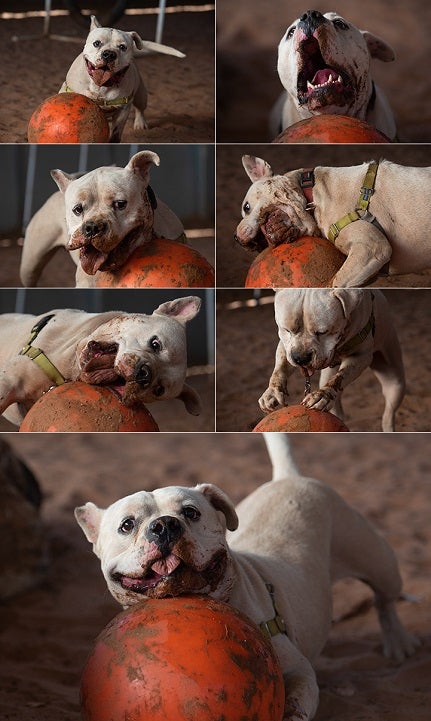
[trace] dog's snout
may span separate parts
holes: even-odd
[[[148,528],[147,537],[149,541],[153,541],[162,549],[168,547],[177,541],[182,534],[182,527],[180,522],[177,518],[169,516],[162,516],[152,521]]]
[[[150,385],[152,378],[152,371],[149,365],[145,363],[141,363],[141,364],[137,366],[135,373],[135,381],[143,385]]]
[[[318,27],[327,21],[323,14],[316,10],[308,10],[301,16],[298,25],[304,33],[307,36],[311,37],[314,33]]]
[[[101,56],[103,60],[107,61],[107,62],[116,60],[118,54],[114,51],[106,49],[102,52]]]
[[[313,356],[312,351],[304,351],[300,352],[296,351],[291,351],[291,357],[294,363],[300,366],[307,366],[311,361]]]
[[[88,221],[83,224],[83,234],[86,240],[90,240],[104,232],[106,229],[106,224],[102,222]]]

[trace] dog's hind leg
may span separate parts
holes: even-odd
[[[405,378],[400,346],[395,335],[392,343],[388,344],[387,348],[384,353],[380,352],[376,353],[370,366],[379,382],[381,386],[383,395],[385,400],[385,406],[382,418],[382,430],[387,433],[395,430],[395,412],[402,402],[405,392]]]

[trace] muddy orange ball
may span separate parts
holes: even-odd
[[[71,92],[65,92],[50,97],[43,101],[34,112],[30,119],[28,127],[28,142],[33,143],[101,143],[108,142],[110,136],[109,125],[104,112],[95,102],[83,95]]]
[[[145,406],[141,405],[130,407],[125,406],[114,392],[107,387],[91,385],[77,381],[65,383],[50,390],[46,393],[33,405],[24,418],[20,427],[20,432],[146,432],[159,431],[158,425]]]
[[[330,412],[313,409],[308,408],[302,405],[292,405],[277,410],[264,417],[256,426],[252,432],[349,432],[348,427],[336,416]]]
[[[317,115],[298,122],[284,130],[273,142],[278,143],[391,143],[388,137],[366,122],[349,116],[337,115]]]
[[[84,721],[199,721],[235,721],[257,719],[261,721],[282,721],[284,705],[284,683],[278,660],[270,642],[248,618],[228,605],[205,596],[181,596],[176,598],[151,599],[130,608],[113,619],[98,637],[83,672],[81,687],[81,707]]]

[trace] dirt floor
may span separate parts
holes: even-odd
[[[278,338],[274,317],[273,294],[270,290],[263,294],[259,305],[253,304],[253,291],[247,290],[217,291],[217,357],[216,426],[218,431],[251,431],[263,416],[258,405],[258,399],[266,389],[273,369]],[[431,318],[431,291],[422,289],[410,290],[384,290],[391,307],[392,318],[396,327],[402,350],[407,383],[407,391],[396,417],[396,430],[401,431],[431,431],[430,355],[431,343],[429,331]],[[351,431],[380,431],[384,403],[380,387],[371,370],[368,369],[343,392],[343,403],[347,425]],[[304,380],[299,372],[292,375],[289,384],[289,391],[292,405],[300,403],[304,394]],[[313,389],[317,388],[317,375],[312,380]]]
[[[78,697],[80,675],[96,635],[120,609],[107,593],[98,561],[73,518],[73,508],[90,499],[102,507],[133,491],[174,484],[191,485],[201,481],[218,483],[237,502],[271,475],[262,437],[257,434],[168,434],[147,438],[69,434],[52,440],[51,436],[9,435],[7,441],[38,476],[44,496],[42,519],[50,549],[49,567],[39,586],[2,603],[0,634],[2,653],[0,663],[0,717],[6,721],[78,721],[80,717]],[[330,434],[317,438],[302,433],[291,438],[296,459],[303,473],[326,481],[359,510],[383,533],[398,554],[405,591],[418,600],[399,602],[398,611],[409,630],[417,635],[423,644],[414,656],[399,667],[383,659],[376,615],[370,604],[370,591],[358,582],[341,582],[334,589],[334,622],[330,637],[316,665],[321,694],[317,721],[429,721],[429,678],[431,666],[430,527],[430,476],[429,437],[423,434],[374,437],[367,434]]]
[[[272,140],[268,127],[271,108],[283,89],[277,73],[277,47],[290,24],[309,7],[301,0],[272,0],[270,5],[254,0],[217,0],[217,81],[218,85],[217,138],[219,142],[267,142]],[[397,60],[387,63],[372,59],[372,75],[375,81],[384,91],[393,109],[398,124],[398,136],[401,142],[429,142],[431,138],[431,79],[428,70],[431,58],[431,47],[429,41],[429,29],[431,22],[431,7],[427,0],[412,0],[408,4],[401,0],[395,0],[389,4],[383,0],[343,0],[334,7],[322,0],[314,0],[311,8],[324,12],[334,9],[358,27],[379,36],[395,50]]]
[[[257,253],[245,251],[233,238],[237,225],[241,219],[241,208],[243,199],[250,186],[250,182],[243,168],[241,159],[244,154],[251,154],[264,159],[271,165],[275,173],[282,173],[299,168],[321,166],[347,166],[382,158],[405,165],[420,166],[431,166],[431,146],[427,145],[323,145],[237,145],[218,145],[216,151],[217,173],[217,286],[222,287],[244,287],[246,275]],[[387,277],[381,276],[372,283],[372,287],[429,287],[431,283],[431,270],[423,273]]]
[[[179,142],[213,142],[215,133],[214,90],[214,11],[201,12],[179,12],[166,15],[163,42],[184,52],[187,57],[182,59],[160,54],[149,55],[136,61],[149,94],[146,117],[149,127],[141,138],[133,132],[133,113],[130,114],[121,142]],[[42,30],[42,18],[0,20],[0,41],[3,48],[8,48],[8,52],[3,52],[0,67],[0,83],[9,100],[3,104],[0,119],[0,142],[27,142],[27,128],[30,117],[43,100],[58,92],[73,61],[83,48],[86,32],[66,16],[51,18],[51,34],[75,35],[78,42],[66,42],[54,39],[23,39],[11,43],[12,36],[39,35]],[[154,40],[156,15],[125,15],[116,25],[123,30],[136,31],[143,39]]]

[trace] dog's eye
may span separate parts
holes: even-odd
[[[249,202],[245,202],[247,203],[244,203],[243,208],[244,213],[249,214],[251,209],[250,206]]]
[[[315,336],[321,336],[327,334],[328,331],[324,330],[326,331],[315,331]]]
[[[153,388],[153,395],[157,397],[161,397],[164,393],[165,391],[165,387],[164,389],[163,385],[159,384]]]
[[[126,208],[127,204],[127,200],[115,200],[112,205],[115,210],[123,210]]]
[[[159,339],[156,336],[152,338],[151,337],[150,344],[151,349],[157,353],[161,351],[162,347],[162,345]]]
[[[120,525],[118,529],[120,533],[125,534],[129,534],[134,530],[135,526],[135,520],[133,517],[129,517],[125,519],[124,519]]]
[[[81,203],[77,203],[72,209],[72,212],[77,216],[81,215],[83,212],[83,206]]]
[[[100,40],[96,40],[93,42],[93,46],[96,48],[100,47],[102,43],[101,42]]]
[[[349,28],[349,27],[343,20],[339,19],[335,19],[333,22],[334,26],[342,30],[348,30]]]
[[[121,44],[117,47],[119,47],[119,50],[123,51],[123,52],[127,50],[127,45],[125,44]]]
[[[192,506],[187,506],[183,508],[183,514],[188,520],[197,521],[201,516],[201,512],[196,508]]]
[[[296,29],[296,27],[295,25],[290,28],[289,29],[286,34],[286,39],[290,39],[293,35]]]

